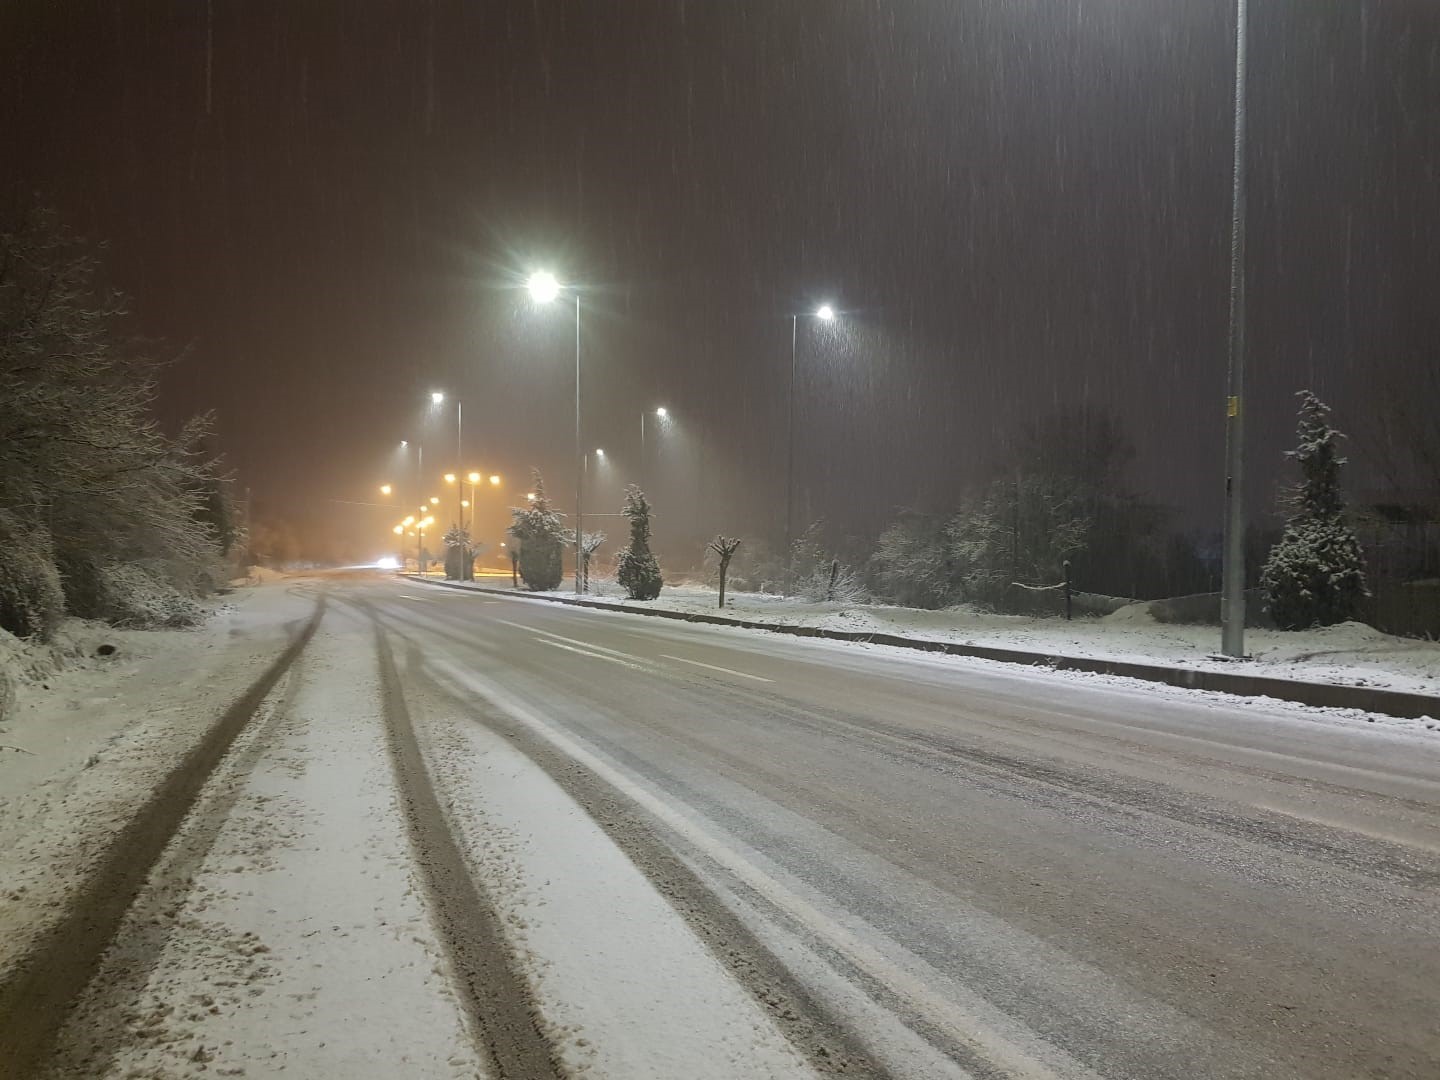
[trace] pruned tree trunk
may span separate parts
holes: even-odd
[[[708,548],[717,554],[719,561],[719,584],[718,607],[723,609],[725,605],[726,587],[726,581],[729,565],[735,551],[741,543],[740,538],[728,538],[722,535],[717,535],[716,539],[708,544]]]

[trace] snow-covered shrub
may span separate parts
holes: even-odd
[[[54,562],[49,534],[43,528],[26,524],[10,512],[0,509],[0,627],[21,638],[36,637],[46,640],[59,624],[65,609],[65,601],[58,571]]]
[[[543,480],[538,470],[534,474],[534,497],[526,506],[512,508],[512,523],[507,532],[518,548],[518,570],[527,588],[536,591],[544,591],[556,588],[563,578],[562,546],[565,532],[561,515],[552,508],[544,491]]]
[[[617,554],[617,580],[625,589],[629,598],[637,600],[651,600],[657,598],[664,584],[658,562],[649,546],[650,534],[650,507],[642,491],[633,484],[627,488],[623,512],[630,524],[630,543]]]
[[[941,608],[950,603],[954,592],[948,546],[943,521],[916,514],[906,514],[890,525],[881,533],[871,559],[877,585],[887,598],[902,606],[925,608]]]
[[[1309,391],[1302,391],[1297,449],[1286,453],[1301,465],[1302,479],[1288,498],[1293,511],[1282,536],[1271,551],[1262,572],[1261,583],[1268,597],[1268,612],[1282,630],[1331,625],[1353,619],[1361,602],[1367,595],[1362,548],[1346,521],[1338,474],[1346,459],[1337,456],[1337,441],[1344,436],[1330,424],[1328,407]]]
[[[867,599],[867,593],[862,580],[853,570],[840,564],[838,560],[831,560],[828,564],[815,565],[805,574],[797,578],[795,595],[804,600],[818,602],[860,603]]]
[[[838,560],[822,542],[823,522],[815,521],[792,544],[791,571],[793,575],[792,594],[802,599],[817,602],[860,602],[868,598],[863,581],[855,571]]]
[[[114,626],[136,629],[180,628],[198,625],[204,618],[203,609],[158,573],[138,564],[111,563],[98,568],[98,577],[100,604],[99,616]]]
[[[1007,612],[1028,605],[1028,594],[1016,585],[1049,586],[1063,580],[1063,562],[1083,549],[1091,523],[1068,483],[1048,476],[1024,476],[1015,480],[1003,479],[994,481],[983,496],[953,516],[946,526],[953,580],[961,599]]]

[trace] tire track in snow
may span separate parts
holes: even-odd
[[[16,967],[16,973],[0,987],[0,1029],[6,1033],[4,1053],[0,1055],[0,1080],[23,1080],[34,1075],[47,1060],[74,1001],[96,973],[104,952],[172,836],[193,807],[202,788],[255,713],[304,651],[325,614],[326,596],[318,595],[315,610],[280,656],[220,718],[163,781],[115,839],[89,881],[65,912]]]
[[[389,746],[416,860],[423,872],[432,908],[472,1022],[480,1033],[495,1077],[507,1080],[537,1080],[564,1075],[541,1028],[541,1015],[525,980],[515,968],[494,908],[473,877],[452,833],[426,767],[404,697],[398,672],[382,623],[371,610],[382,683]]]

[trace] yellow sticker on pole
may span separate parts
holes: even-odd
[[[1238,416],[1239,412],[1239,396],[1229,396],[1227,400],[1227,417],[1233,418]]]

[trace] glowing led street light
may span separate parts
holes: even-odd
[[[441,404],[445,401],[445,396],[443,392],[436,391],[431,393],[430,397],[431,397],[432,404],[437,405]]]
[[[481,473],[472,470],[467,476],[468,482],[473,485],[478,484],[481,480]]]
[[[382,495],[388,496],[392,494],[392,486],[388,483],[380,486],[380,491]]]
[[[539,303],[548,303],[556,299],[560,291],[560,285],[554,274],[548,271],[542,270],[531,274],[527,282],[527,288],[532,298]]]
[[[665,419],[668,415],[668,410],[664,407],[658,407],[655,411],[656,416],[661,419]]]
[[[823,304],[816,312],[816,316],[823,321],[832,321],[836,315],[834,308],[828,304]]]
[[[501,477],[497,474],[492,474],[489,478],[489,483],[493,486],[499,486],[501,482]]]

